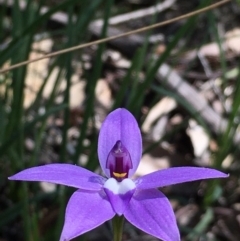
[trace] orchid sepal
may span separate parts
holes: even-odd
[[[102,186],[107,179],[103,177],[84,168],[75,165],[69,164],[47,164],[49,165],[44,165],[36,167],[29,168],[22,171],[8,178],[10,180],[33,181],[39,181],[52,183],[64,185],[72,187],[79,188],[85,190],[93,190],[98,191],[102,189]]]
[[[103,123],[99,133],[98,144],[98,155],[100,164],[102,169],[107,177],[110,177],[110,170],[106,166],[106,162],[109,154],[115,144],[119,141],[123,144],[130,154],[132,163],[132,167],[129,171],[129,177],[131,177],[135,172],[139,164],[141,158],[142,152],[142,140],[141,133],[136,120],[130,112],[123,108],[119,108],[109,114]]]

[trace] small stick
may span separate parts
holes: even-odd
[[[127,32],[114,36],[83,44],[82,44],[65,49],[51,53],[41,57],[30,60],[24,61],[6,68],[0,69],[0,73],[3,73],[17,68],[46,58],[50,58],[56,56],[70,52],[88,47],[93,45],[97,45],[103,43],[105,43],[118,38],[128,36],[130,35],[139,33],[156,28],[162,26],[178,21],[183,19],[188,18],[193,16],[210,10],[218,7],[221,5],[225,4],[232,0],[223,0],[219,2],[211,5],[207,7],[192,12],[169,20],[158,23],[145,27],[134,30]]]

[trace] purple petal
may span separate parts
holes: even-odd
[[[115,194],[111,191],[107,189],[104,189],[108,197],[108,199],[111,204],[113,209],[119,216],[123,215],[126,208],[128,207],[130,199],[132,198],[134,191],[135,190],[128,191],[127,193],[123,194]]]
[[[72,239],[82,234],[91,230],[100,225],[106,221],[112,219],[115,214],[109,202],[106,198],[104,191],[96,192],[77,190],[71,197],[66,208],[65,221],[61,236],[60,241],[67,241]]]
[[[158,171],[151,173],[140,178],[136,180],[136,184],[138,189],[148,189],[166,186],[181,183],[199,180],[203,179],[220,178],[224,178],[228,177],[228,175],[217,170],[208,168],[188,167],[173,167],[175,168],[171,168]]]
[[[67,164],[50,164],[48,165],[40,166],[27,169],[20,172],[10,177],[9,176],[9,180],[36,181],[42,181],[54,183],[79,188],[86,190],[100,190],[105,180],[103,177],[96,174],[88,170],[75,165]]]
[[[100,130],[98,142],[98,154],[100,163],[103,170],[106,176],[110,177],[110,172],[106,167],[106,163],[108,155],[111,150],[119,139],[127,149],[130,154],[133,166],[133,168],[129,170],[129,177],[131,177],[135,172],[139,164],[141,158],[142,152],[142,140],[140,130],[136,121],[134,117],[127,109],[119,108],[109,114],[104,121]]]
[[[124,215],[127,220],[135,226],[143,231],[164,241],[180,241],[180,236],[173,210],[170,203],[166,197],[159,191],[155,189],[151,189],[147,190],[141,190],[136,192],[129,203],[129,207],[125,211]]]

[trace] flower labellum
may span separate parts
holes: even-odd
[[[135,172],[139,164],[142,153],[142,140],[140,130],[136,121],[132,114],[125,109],[119,108],[110,113],[105,120],[100,130],[98,144],[98,155],[100,164],[106,177],[101,176],[76,165],[66,164],[52,164],[26,169],[10,177],[9,180],[38,181],[44,181],[79,188],[71,197],[66,208],[65,221],[61,236],[59,241],[68,241],[82,234],[91,230],[117,215],[123,216],[131,223],[143,231],[164,241],[180,241],[180,236],[173,210],[169,201],[162,192],[157,189],[164,186],[203,179],[218,178],[224,178],[229,176],[215,169],[192,167],[176,167],[157,171],[133,180],[131,178]]]
[[[129,169],[132,169],[132,163],[130,155],[128,151],[124,146],[120,140],[119,139],[113,147],[108,156],[106,164],[106,168],[110,170],[110,176],[114,178],[119,181],[121,181],[125,178],[128,178],[128,175]]]

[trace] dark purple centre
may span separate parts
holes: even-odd
[[[124,178],[128,178],[129,170],[130,169],[132,169],[132,163],[130,155],[128,151],[125,146],[124,146],[120,140],[118,140],[109,153],[106,164],[106,168],[110,170],[110,176],[114,178],[118,181],[122,181]]]

